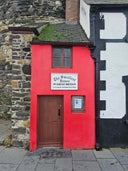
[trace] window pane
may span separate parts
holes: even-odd
[[[70,58],[64,58],[64,66],[67,67],[71,67],[71,62]]]
[[[61,55],[60,56],[61,52],[61,49],[59,48],[54,48],[53,51],[53,56],[56,57],[60,57]]]
[[[74,111],[78,112],[76,111],[82,111],[80,112],[84,111],[85,99],[85,97],[83,96],[72,96],[72,111],[76,112]]]
[[[61,46],[59,47],[54,47],[53,50],[53,58],[52,62],[53,62],[52,66],[55,67],[59,68],[60,67],[64,67],[62,68],[66,67],[65,68],[71,67],[71,61],[72,63],[71,56],[71,47],[66,47],[66,48]]]
[[[64,57],[71,57],[71,48],[64,48]]]
[[[61,59],[59,58],[53,58],[53,67],[60,67],[61,65]]]

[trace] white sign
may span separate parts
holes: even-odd
[[[74,108],[77,109],[81,109],[82,107],[82,99],[75,99],[74,102]]]
[[[76,73],[52,73],[51,76],[51,90],[77,90],[78,88],[78,74]]]

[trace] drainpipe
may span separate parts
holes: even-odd
[[[98,98],[99,94],[98,93],[99,91],[97,85],[98,87],[98,80],[99,82],[98,78],[97,73],[99,73],[98,68],[99,70],[99,65],[98,67],[99,64],[96,58],[95,61],[95,83],[96,81],[95,86],[95,104],[96,118],[95,122],[96,126],[96,140],[95,149],[98,151],[102,150],[101,142],[100,137],[100,132],[102,131],[101,128],[100,124],[101,126],[99,112],[98,108],[99,104],[98,105],[97,100],[99,97]]]
[[[100,130],[101,132],[100,127],[100,118],[98,114],[96,113],[98,113],[97,108],[98,104],[97,103],[97,90],[98,92],[97,88],[98,90],[97,84],[98,80],[97,79],[98,63],[97,59],[95,58],[93,54],[94,54],[95,46],[91,46],[90,51],[91,49],[91,55],[94,61],[95,67],[95,119],[96,131],[95,129],[96,135],[96,140],[95,149],[98,151],[102,150],[102,148],[100,142]]]
[[[125,85],[126,89],[126,111],[125,124],[127,124],[128,126],[128,75],[122,77],[122,81]]]

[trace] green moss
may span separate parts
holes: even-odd
[[[33,38],[35,39],[32,40],[38,40],[43,41],[41,40],[49,41],[53,41],[57,40],[66,39],[68,37],[67,34],[58,32],[56,29],[57,29],[57,26],[54,24],[50,24],[52,25],[49,25],[42,29],[42,31],[41,31],[39,36]]]
[[[57,33],[56,36],[58,39],[62,39],[63,37],[63,39],[68,37],[66,34],[62,33]]]
[[[45,40],[44,39],[49,40],[53,41],[54,40],[54,36],[53,33],[55,29],[55,25],[49,25],[44,28],[42,30],[40,34],[37,38],[40,40],[43,40],[41,39]]]

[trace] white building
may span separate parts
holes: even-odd
[[[94,48],[92,51],[93,57],[95,58],[96,66],[96,110],[97,140],[97,144],[99,147],[99,144],[104,147],[117,146],[128,146],[128,0],[108,0],[110,1],[102,0],[80,0],[80,22],[87,35],[91,40],[94,44]]]

